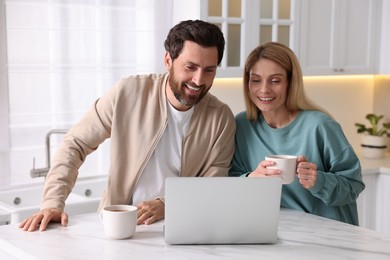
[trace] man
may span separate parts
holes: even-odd
[[[164,62],[168,72],[161,75],[155,74],[129,77],[120,81],[104,96],[97,100],[89,112],[66,135],[55,156],[45,183],[43,198],[40,211],[23,221],[19,227],[26,231],[45,230],[49,222],[60,222],[64,227],[68,221],[68,215],[63,211],[66,199],[75,184],[79,168],[90,153],[97,149],[104,140],[110,137],[110,166],[107,186],[100,203],[99,210],[109,204],[130,204],[138,206],[138,224],[149,224],[164,218],[164,186],[165,178],[171,176],[227,176],[234,149],[235,122],[231,110],[208,92],[212,85],[218,65],[222,60],[225,41],[222,33],[218,27],[209,23],[197,20],[195,21],[183,21],[171,29],[164,44],[166,51]]]

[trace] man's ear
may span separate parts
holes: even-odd
[[[164,62],[165,66],[167,70],[171,70],[170,69],[172,65],[172,60],[170,55],[169,52],[167,52],[165,53]]]

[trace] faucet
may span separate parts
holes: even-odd
[[[66,129],[51,129],[53,130],[49,130],[46,135],[46,158],[47,166],[43,168],[35,168],[35,156],[33,159],[33,167],[30,171],[30,176],[33,178],[42,177],[46,177],[50,169],[51,163],[50,146],[50,139],[51,135],[56,134],[65,134],[69,131]]]

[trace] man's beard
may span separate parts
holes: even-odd
[[[198,86],[195,84],[191,82],[192,83],[187,83],[188,85],[193,86],[197,88],[201,88],[199,93],[196,95],[189,95],[182,89],[182,85],[175,79],[174,70],[172,67],[169,73],[169,85],[171,89],[171,90],[176,98],[182,105],[186,106],[191,107],[195,105],[200,102],[200,101],[207,93],[211,86],[207,87],[206,85],[202,85]]]

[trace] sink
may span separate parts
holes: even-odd
[[[43,184],[35,184],[31,185],[4,190],[0,190],[0,212],[5,212],[11,215],[11,224],[19,223],[29,216],[39,211],[43,188]],[[106,182],[106,178],[92,178],[85,180],[78,180],[74,188],[66,200],[65,208],[64,211],[70,215],[74,215],[95,212],[97,211],[101,195],[105,187]]]
[[[106,178],[99,178],[97,179],[86,179],[82,181],[78,182],[76,182],[76,184],[72,191],[73,194],[76,194],[86,198],[100,198],[103,193],[106,186],[107,181]]]

